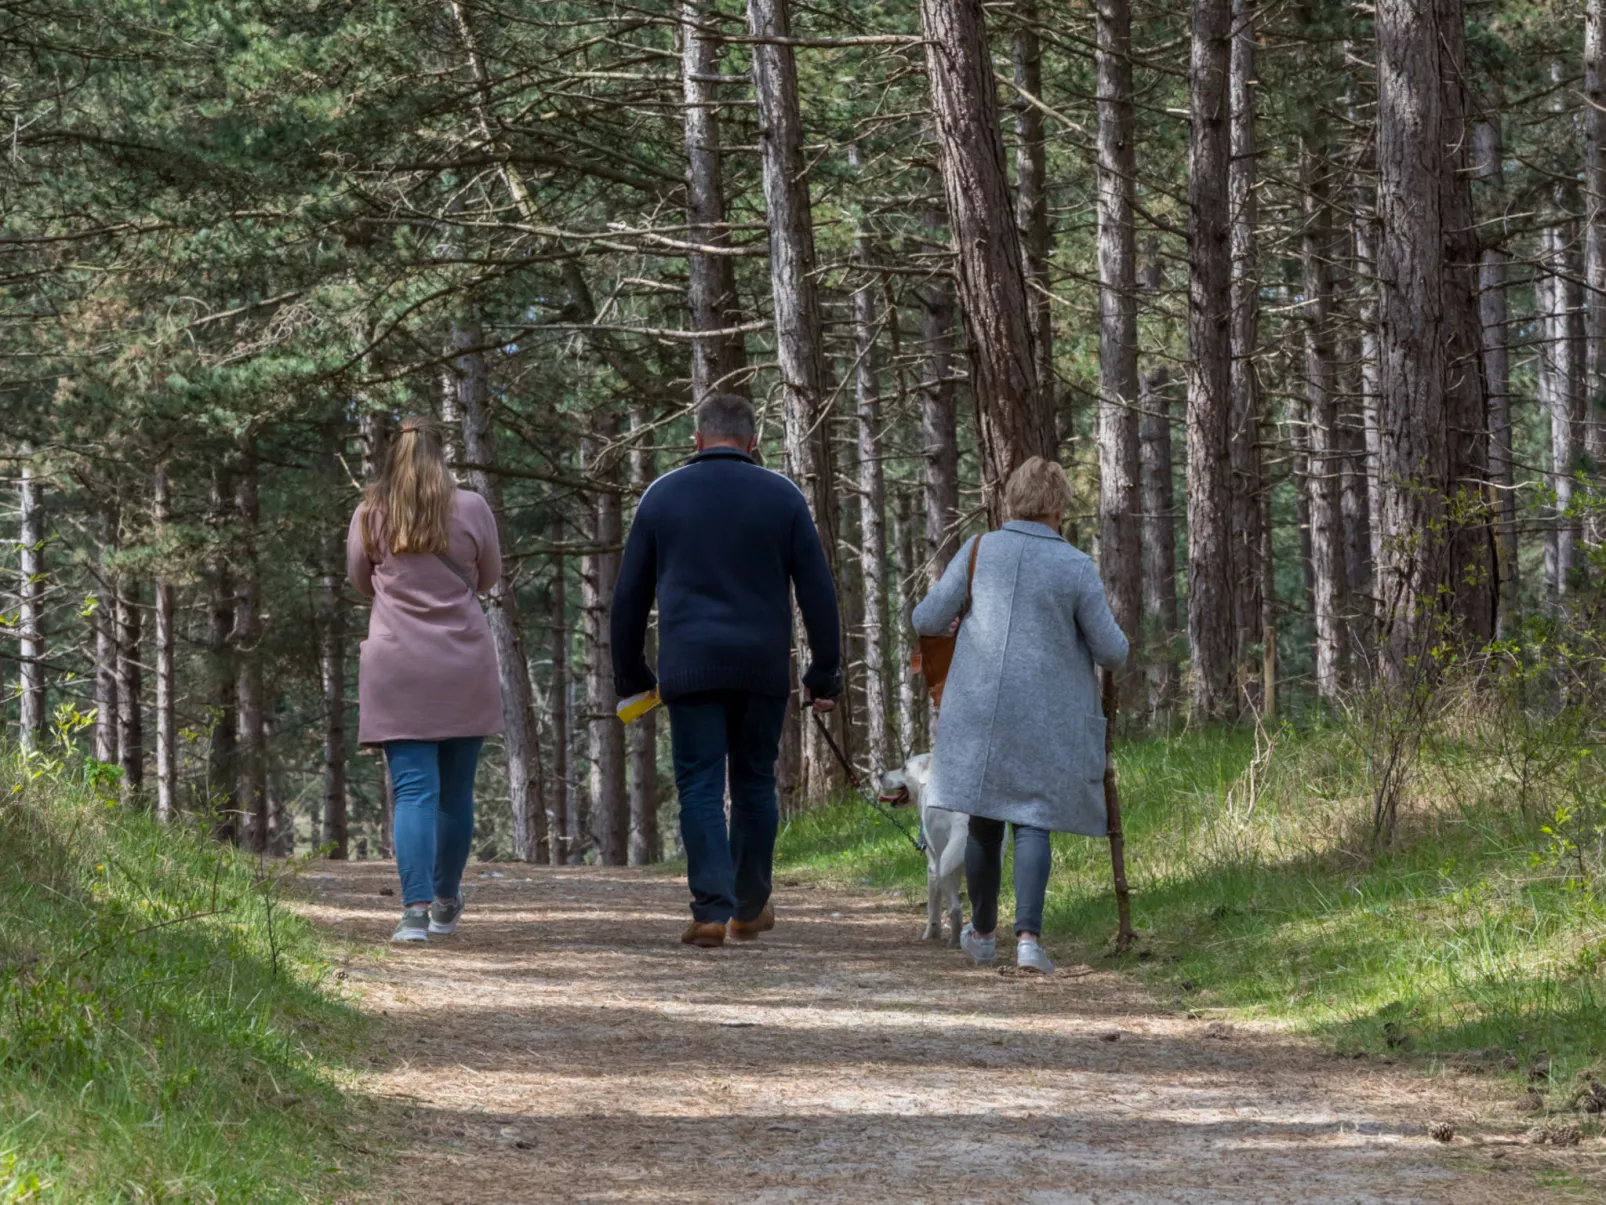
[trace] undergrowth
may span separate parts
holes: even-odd
[[[162,826],[109,794],[96,766],[0,753],[0,1038],[0,1202],[268,1202],[326,1198],[357,1171],[346,1129],[363,1127],[355,1102],[342,1093],[339,1063],[360,1034],[357,1013],[335,1000],[317,939],[306,923],[279,903],[277,885],[248,857],[180,824]]]
[[[1339,1051],[1406,1057],[1447,1057],[1512,1073],[1531,1083],[1550,1109],[1572,1109],[1588,1075],[1606,1069],[1606,880],[1598,859],[1600,810],[1606,803],[1598,757],[1578,743],[1545,779],[1531,756],[1518,765],[1509,754],[1517,738],[1492,732],[1498,715],[1471,716],[1460,708],[1423,736],[1412,784],[1390,842],[1373,837],[1369,767],[1354,723],[1259,733],[1226,728],[1122,743],[1116,751],[1138,946],[1128,961],[1172,1007],[1273,1020],[1318,1035]],[[789,819],[779,839],[778,865],[785,871],[904,889],[924,906],[925,859],[868,806],[852,800]],[[1107,842],[1057,834],[1045,928],[1059,955],[1091,961],[1107,959],[1116,925]]]

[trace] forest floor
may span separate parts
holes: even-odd
[[[1160,1008],[1134,978],[1104,967],[1065,966],[1051,979],[973,968],[959,952],[915,941],[921,921],[901,893],[849,892],[782,879],[777,890],[778,927],[758,943],[702,952],[677,944],[686,913],[684,880],[654,872],[471,865],[468,911],[458,935],[417,946],[383,946],[397,912],[388,862],[309,866],[314,891],[304,910],[347,942],[346,984],[379,1024],[360,1088],[389,1103],[400,1151],[380,1163],[371,1200],[412,1203],[579,1202],[994,1202],[1229,1205],[1245,1202],[1518,1202],[1580,1198],[1603,1157],[1599,1138],[1567,1151],[1527,1143],[1507,1085],[1458,1070],[1344,1056],[1266,1025],[1227,1023]],[[1425,1130],[1439,1120],[1457,1126],[1454,1142],[1437,1145]]]

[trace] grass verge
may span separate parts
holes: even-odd
[[[314,931],[278,900],[276,887],[249,858],[181,825],[162,826],[43,761],[26,765],[8,756],[0,770],[0,990],[0,1202],[272,1202],[335,1198],[361,1167],[343,1132],[364,1124],[357,1102],[343,1095],[341,1062],[360,1036],[360,1017],[327,990],[328,967]]]
[[[1123,744],[1117,756],[1139,947],[1128,963],[1177,1009],[1212,1009],[1290,1024],[1345,1051],[1468,1058],[1529,1079],[1552,1111],[1576,1107],[1588,1073],[1606,1073],[1606,881],[1566,854],[1556,840],[1556,814],[1522,802],[1509,777],[1450,742],[1425,749],[1415,791],[1392,846],[1378,851],[1369,838],[1364,758],[1342,729],[1276,733],[1274,754],[1258,758],[1251,733],[1221,730]],[[778,866],[788,871],[905,890],[924,902],[925,859],[864,804],[850,802],[791,818],[779,838]],[[1090,960],[1106,957],[1116,927],[1107,842],[1057,835],[1045,928],[1060,954]]]

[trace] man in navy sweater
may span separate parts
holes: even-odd
[[[727,934],[738,940],[751,940],[774,926],[771,892],[773,850],[778,822],[775,767],[791,686],[792,593],[803,618],[813,661],[802,677],[807,699],[817,711],[829,711],[841,689],[840,629],[835,588],[814,521],[802,492],[788,478],[757,465],[754,408],[740,396],[714,394],[697,407],[696,456],[659,480],[644,493],[629,533],[614,594],[611,627],[616,692],[622,699],[657,687],[669,713],[682,838],[686,850],[693,922],[681,937],[687,945],[721,946]],[[645,641],[655,597],[658,605],[659,656],[656,677],[645,661]],[[731,803],[729,833],[723,812],[727,772]]]

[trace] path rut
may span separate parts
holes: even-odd
[[[1493,1135],[1522,1129],[1485,1080],[1342,1058],[1269,1029],[1210,1022],[1164,1011],[1129,978],[1103,968],[1071,967],[1048,979],[972,968],[959,953],[914,941],[921,921],[899,898],[784,884],[777,893],[778,928],[757,944],[701,952],[677,944],[686,898],[684,882],[648,871],[471,866],[469,908],[458,936],[349,960],[347,981],[382,1023],[366,1090],[405,1104],[404,1152],[374,1191],[374,1200],[409,1203],[600,1202],[1119,1204],[1518,1202],[1558,1199],[1536,1185],[1540,1151]],[[382,942],[395,920],[390,864],[365,862],[316,868],[309,914],[357,942]],[[1435,1119],[1479,1136],[1442,1147],[1424,1134]]]

